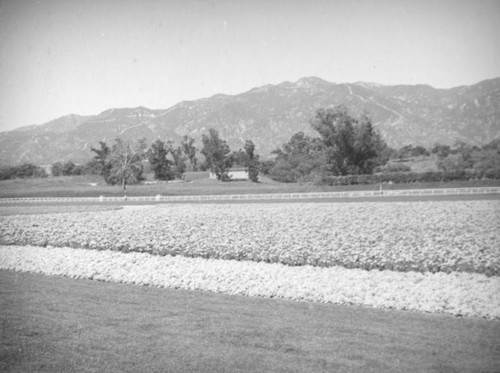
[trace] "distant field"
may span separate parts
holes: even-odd
[[[279,183],[265,177],[261,177],[261,183],[252,183],[248,181],[221,182],[209,179],[207,173],[191,173],[187,175],[186,180],[169,183],[159,181],[154,184],[131,185],[127,187],[127,196],[181,195],[201,195],[279,193],[294,193],[357,190],[379,190],[380,185],[358,185],[329,187],[331,186],[318,186],[307,184],[293,184]],[[73,176],[71,177],[52,177],[40,179],[17,179],[0,181],[0,198],[39,197],[89,197],[110,196],[123,196],[122,186],[112,186],[106,185],[103,179],[97,176]],[[479,180],[470,181],[443,183],[423,183],[382,185],[383,189],[387,190],[394,189],[420,189],[424,188],[500,186],[500,180]]]

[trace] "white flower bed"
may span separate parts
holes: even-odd
[[[114,251],[101,251],[67,248],[20,246],[0,246],[0,269],[34,272],[80,278],[175,288],[209,291],[221,293],[334,303],[443,313],[490,318],[500,318],[500,277],[488,277],[484,275],[465,273],[426,273],[347,269],[339,267],[325,268],[308,266],[294,267],[276,264],[165,256],[155,256],[142,253],[122,253]]]
[[[274,262],[290,265],[337,266],[352,268],[431,272],[469,272],[500,276],[500,200],[488,201],[369,202],[359,203],[197,204],[171,204],[114,211],[5,216],[0,217],[0,244],[70,247],[103,250],[146,252],[159,255],[179,255],[194,257]]]

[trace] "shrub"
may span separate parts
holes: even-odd
[[[6,173],[1,177],[5,177],[6,179],[21,178],[35,178],[46,177],[48,176],[45,170],[41,167],[35,165],[31,163],[25,163],[18,166],[8,167]]]
[[[483,173],[484,177],[491,179],[500,179],[500,168],[490,168],[492,169],[488,169]]]
[[[426,172],[422,173],[410,172],[391,172],[368,175],[327,176],[323,176],[319,181],[319,184],[324,184],[334,186],[362,184],[371,184],[390,183],[403,184],[421,182],[444,182],[465,180],[476,179],[480,179],[484,177],[492,179],[500,179],[500,169],[492,169],[484,172],[473,170],[461,170],[446,172]]]

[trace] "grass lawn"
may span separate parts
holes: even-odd
[[[168,183],[159,181],[155,184],[132,185],[127,187],[127,195],[132,196],[179,195],[201,195],[277,193],[325,192],[330,191],[365,190],[379,190],[380,185],[322,186],[308,184],[288,183],[280,183],[261,176],[261,182],[257,183],[245,181],[221,182],[196,175],[191,175],[183,182]],[[0,181],[0,198],[29,197],[87,197],[112,196],[123,196],[122,186],[110,186],[105,184],[101,176],[68,176],[66,177],[52,177],[36,179],[17,179]],[[420,183],[384,185],[382,189],[409,189],[432,188],[478,187],[483,186],[500,186],[500,180],[479,180],[443,183]]]
[[[287,301],[155,288],[0,271],[0,314],[2,329],[0,336],[0,371],[6,372],[277,372],[500,372],[500,322],[469,318],[455,318],[450,316]]]

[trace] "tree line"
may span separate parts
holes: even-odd
[[[436,144],[429,149],[419,145],[405,145],[398,149],[393,149],[386,144],[379,132],[375,130],[369,117],[365,113],[358,118],[354,116],[343,106],[324,109],[319,109],[310,124],[318,136],[309,136],[302,132],[296,133],[280,148],[273,151],[275,159],[261,163],[261,171],[273,179],[282,182],[314,182],[318,184],[340,185],[366,183],[392,182],[396,183],[477,179],[481,178],[500,179],[500,138],[480,147],[469,145],[462,141],[456,141],[454,146]],[[432,156],[436,159],[437,172],[427,172],[423,175],[413,171],[406,163],[413,158]]]
[[[210,129],[208,134],[202,134],[202,148],[200,152],[204,157],[204,161],[200,164],[196,156],[197,152],[194,139],[188,136],[184,136],[180,144],[176,146],[174,142],[170,140],[163,141],[158,139],[148,147],[144,138],[135,143],[128,142],[119,138],[110,146],[101,140],[98,148],[90,148],[95,155],[89,164],[94,174],[102,175],[107,184],[113,185],[122,184],[125,193],[127,185],[136,184],[144,180],[144,166],[146,162],[153,173],[155,179],[167,181],[175,179],[181,179],[187,170],[195,171],[200,170],[204,171],[209,170],[215,174],[218,180],[229,180],[228,170],[235,165],[247,168],[250,181],[258,182],[258,164],[259,156],[255,154],[255,144],[250,140],[246,140],[244,150],[231,151],[226,141],[221,138],[216,130]]]
[[[179,145],[168,139],[164,141],[158,139],[148,146],[144,138],[132,143],[118,138],[111,144],[101,141],[97,147],[92,147],[93,158],[84,165],[77,165],[70,161],[65,163],[57,162],[52,165],[53,176],[66,176],[86,174],[102,175],[105,182],[111,185],[122,184],[125,190],[127,184],[135,184],[144,180],[145,172],[153,172],[155,179],[165,181],[182,178],[186,171],[209,170],[221,181],[229,180],[229,170],[233,167],[241,167],[247,170],[250,180],[257,182],[260,172],[279,182],[315,182],[319,184],[356,183],[374,180],[392,180],[390,176],[364,177],[360,175],[393,174],[394,181],[421,179],[418,175],[408,175],[413,170],[405,163],[409,158],[434,156],[438,170],[448,176],[426,175],[431,179],[441,178],[474,177],[500,178],[500,138],[480,147],[472,146],[458,140],[454,146],[436,144],[429,149],[419,145],[405,145],[398,149],[390,148],[385,142],[379,132],[374,129],[371,119],[365,114],[355,117],[343,106],[318,109],[310,124],[317,136],[310,136],[302,132],[295,133],[287,143],[272,152],[272,158],[261,160],[252,141],[247,139],[243,148],[233,151],[216,130],[210,129],[201,138],[202,149],[197,149],[193,138],[184,135]],[[0,178],[27,177],[47,177],[44,169],[31,164],[0,169]],[[197,155],[203,156],[201,162]]]
[[[209,128],[208,134],[202,134],[202,147],[199,151],[195,145],[195,140],[187,135],[183,137],[179,145],[168,139],[164,141],[157,139],[148,146],[146,139],[142,138],[137,141],[128,141],[118,137],[110,144],[102,141],[95,147],[91,147],[92,159],[82,165],[78,165],[71,161],[64,162],[55,162],[51,166],[53,176],[101,175],[107,184],[112,185],[120,184],[124,186],[138,183],[145,180],[145,172],[154,172],[154,179],[167,181],[182,178],[186,171],[205,171],[209,170],[214,173],[217,179],[223,181],[230,180],[229,171],[232,167],[238,167],[245,168],[251,181],[258,182],[260,164],[255,145],[252,140],[246,140],[243,148],[236,151],[231,150],[226,140],[222,139],[217,131]],[[44,168],[29,163],[16,166],[0,168],[0,179],[46,177],[48,176]],[[199,161],[197,154],[203,155],[203,162]]]
[[[43,178],[48,176],[48,175],[45,169],[32,163],[24,163],[17,166],[6,166],[0,167],[0,180],[4,180],[22,178]]]
[[[383,165],[388,161],[390,154],[390,149],[380,135],[374,128],[370,118],[364,114],[359,118],[353,117],[344,105],[336,107],[317,110],[315,118],[309,123],[319,136],[311,137],[302,132],[295,133],[286,144],[272,152],[276,158],[264,167],[265,172],[272,178],[280,182],[319,181],[323,178],[331,176],[342,176],[356,174],[372,174],[376,167]]]

